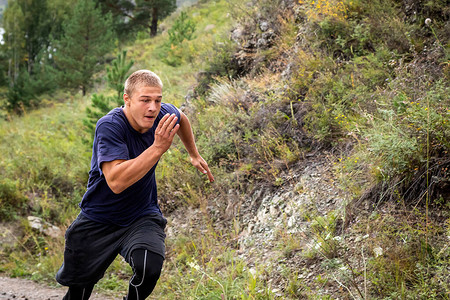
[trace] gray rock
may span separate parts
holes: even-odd
[[[269,23],[266,21],[262,21],[259,25],[259,26],[261,30],[262,31],[264,32],[268,30],[269,28]]]
[[[28,220],[30,227],[48,236],[55,238],[59,237],[61,234],[61,229],[56,226],[44,221],[42,218],[32,216],[28,216]]]

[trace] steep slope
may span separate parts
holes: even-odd
[[[208,190],[200,181],[196,186],[185,186],[184,179],[171,181],[182,201],[190,199],[190,209],[176,209],[171,216],[168,274],[162,281],[161,290],[175,298],[183,294],[190,298],[216,297],[254,299],[429,297],[444,300],[450,289],[446,276],[449,271],[449,181],[448,66],[449,12],[444,3],[436,1],[427,5],[417,2],[376,1],[371,3],[332,1],[253,1],[250,5],[234,3],[232,9],[239,23],[229,36],[237,45],[231,49],[226,68],[213,64],[204,71],[186,109],[196,117],[200,146],[216,170],[217,185]],[[193,292],[189,282],[196,282]]]

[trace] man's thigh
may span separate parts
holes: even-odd
[[[140,249],[145,249],[154,253],[158,254],[164,258],[165,258],[165,240],[166,236],[164,231],[167,221],[164,217],[158,214],[154,214],[152,215],[144,216],[134,222],[128,229],[122,240],[120,253],[129,264],[130,262],[130,257],[133,250]]]
[[[56,275],[56,279],[60,284],[68,286],[84,286],[94,284],[103,277],[105,271],[118,254],[121,240],[120,227],[103,224],[92,221],[80,214],[67,230],[65,235],[66,241],[64,255],[64,261],[62,266]]]

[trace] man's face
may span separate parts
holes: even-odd
[[[134,129],[141,133],[144,133],[151,129],[160,111],[162,98],[162,90],[160,87],[138,86],[133,92],[131,98],[128,94],[124,94],[125,107],[124,111],[128,120]]]

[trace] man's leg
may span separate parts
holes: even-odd
[[[92,221],[80,214],[70,227],[66,230],[66,240],[64,254],[64,261],[56,276],[56,280],[61,284],[70,288],[63,300],[84,300],[88,299],[96,282],[101,279],[109,266],[114,260],[118,253],[120,236],[127,230],[120,227],[100,223]]]
[[[72,286],[71,288],[70,286],[66,294],[63,298],[63,300],[88,300],[92,292],[94,286],[82,287],[78,287]]]
[[[130,281],[128,295],[126,299],[129,300],[144,300],[151,294],[160,276],[164,258],[160,255],[145,249],[137,249],[132,251],[131,256],[130,264],[133,270],[134,274]]]

